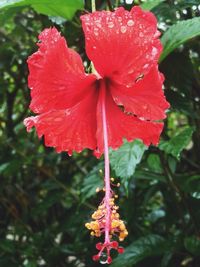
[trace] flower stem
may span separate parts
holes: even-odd
[[[95,12],[96,11],[96,7],[95,0],[91,0],[91,4],[92,12]]]
[[[103,85],[102,92],[102,112],[103,130],[104,148],[104,152],[105,170],[105,174],[104,178],[105,184],[105,200],[106,214],[105,221],[106,219],[105,226],[105,243],[109,243],[110,241],[109,232],[110,234],[110,220],[111,216],[110,203],[111,194],[110,177],[109,157],[108,140],[107,124],[106,113],[105,103],[106,95],[105,97],[106,91],[105,85],[104,87]]]

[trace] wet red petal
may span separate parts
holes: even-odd
[[[84,69],[81,58],[76,52],[68,48],[65,40],[55,28],[48,29],[45,29],[39,36],[40,43],[38,43],[39,50],[28,58],[29,73],[28,84],[31,90],[31,96],[32,98],[30,108],[36,113],[47,112],[54,109],[58,110],[71,107],[76,104],[85,97],[90,89],[91,83],[96,79],[94,75],[87,75],[84,73]]]
[[[95,90],[91,90],[90,94],[81,102],[80,102],[72,108],[64,110],[53,110],[40,115],[35,117],[31,117],[27,118],[24,122],[26,126],[28,131],[35,125],[39,138],[44,135],[45,139],[45,145],[48,146],[55,147],[58,152],[65,151],[69,151],[70,154],[73,150],[80,152],[85,148],[96,149],[96,140],[95,136],[96,132],[96,112],[97,99],[98,95]]]
[[[103,77],[107,77],[111,78],[116,82],[127,85],[132,85],[138,77],[139,75],[148,73],[149,69],[157,62],[162,49],[161,43],[158,39],[159,33],[157,30],[157,22],[155,16],[150,12],[142,11],[140,7],[133,7],[131,11],[127,11],[122,8],[118,8],[115,12],[105,11],[98,11],[81,17],[86,39],[86,49],[88,56],[93,62],[98,73]]]
[[[123,105],[126,111],[134,114],[140,117],[151,120],[158,120],[162,119],[166,117],[165,112],[166,109],[169,108],[169,104],[166,100],[162,88],[163,80],[163,75],[157,71],[157,67],[153,67],[147,75],[146,75],[134,85],[130,88],[129,88],[115,84],[112,87],[112,95],[115,101],[119,105]]]
[[[122,145],[124,138],[131,142],[135,139],[141,139],[148,147],[151,143],[157,145],[159,140],[160,135],[163,128],[163,124],[159,123],[142,120],[130,115],[125,114],[116,104],[113,99],[110,93],[107,90],[106,99],[106,109],[107,123],[108,139],[109,147],[116,149]],[[102,108],[101,101],[101,94],[98,101],[97,110],[97,147],[99,155],[103,153],[104,146],[103,145],[102,128],[103,130],[102,119]]]

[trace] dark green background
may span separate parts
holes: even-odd
[[[28,108],[30,100],[27,78],[28,74],[26,60],[37,48],[35,44],[39,33],[46,27],[55,25],[67,39],[69,46],[75,48],[87,62],[84,45],[84,39],[79,17],[82,12],[90,11],[90,0],[84,6],[82,0],[48,0],[22,0],[11,0],[8,6],[8,1],[0,1],[0,167],[0,267],[34,267],[38,266],[51,267],[84,267],[100,266],[91,260],[91,256],[96,253],[95,245],[98,241],[91,238],[84,226],[103,195],[95,193],[96,187],[102,183],[103,159],[98,160],[87,150],[80,154],[76,154],[71,157],[64,153],[58,155],[53,149],[44,147],[43,140],[38,140],[34,130],[28,135],[23,124],[23,119],[31,114]],[[116,190],[119,195],[120,212],[127,225],[129,235],[123,245],[126,249],[124,254],[114,258],[113,267],[177,267],[181,266],[194,267],[200,266],[200,145],[200,45],[199,41],[200,29],[200,13],[199,0],[172,0],[164,1],[154,0],[143,3],[143,8],[152,10],[157,17],[164,47],[164,51],[161,57],[160,69],[165,75],[165,93],[171,106],[159,146],[147,149],[138,141],[131,144],[126,143],[117,151],[111,151],[112,176],[121,182],[121,187]],[[97,1],[98,10],[107,8],[108,1]],[[132,5],[126,5],[121,1],[111,1],[114,6],[122,5],[129,9]],[[133,1],[138,5],[143,1]]]

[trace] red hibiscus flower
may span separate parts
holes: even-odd
[[[37,116],[24,119],[28,132],[34,125],[39,137],[44,136],[46,146],[55,147],[58,152],[65,151],[70,155],[74,151],[80,152],[85,148],[93,149],[98,157],[103,153],[105,158],[105,197],[92,216],[93,221],[86,224],[92,235],[98,237],[104,234],[105,238],[104,243],[99,243],[95,246],[99,251],[97,255],[93,256],[94,261],[98,260],[110,264],[112,260],[110,254],[110,249],[116,249],[119,253],[123,253],[123,248],[119,246],[117,240],[111,241],[113,235],[118,236],[120,242],[128,235],[126,228],[117,211],[118,207],[114,204],[114,195],[110,185],[109,155],[108,151],[109,147],[116,149],[121,145],[124,139],[131,141],[135,139],[140,139],[147,145],[158,143],[163,126],[160,120],[165,118],[165,110],[169,107],[162,90],[163,76],[158,70],[158,60],[162,49],[156,25],[157,21],[152,13],[143,11],[138,7],[133,7],[130,12],[120,8],[113,12],[105,11],[95,12],[81,17],[83,28],[86,38],[86,51],[89,58],[93,63],[95,70],[93,74],[86,74],[80,56],[74,51],[68,48],[65,40],[55,28],[45,29],[39,36],[39,50],[28,59],[28,63],[30,72],[28,81],[32,97],[30,108]]]
[[[105,104],[106,120],[108,135],[108,146],[117,149],[122,143],[124,138],[131,141],[137,138],[142,140],[146,145],[158,143],[163,124],[157,121],[165,118],[165,111],[169,106],[165,99],[162,89],[163,76],[158,70],[157,63],[162,49],[156,25],[157,21],[152,13],[143,11],[138,7],[133,7],[130,12],[120,8],[114,12],[102,11],[82,16],[81,18],[86,39],[86,53],[95,66],[96,74],[86,74],[80,56],[73,50],[68,47],[65,40],[55,28],[45,29],[39,36],[39,50],[28,58],[29,74],[28,83],[31,90],[31,101],[30,108],[38,116],[25,119],[28,132],[35,125],[39,137],[44,136],[46,146],[55,147],[58,152],[66,151],[70,154],[74,151],[81,152],[85,147],[96,151],[96,155],[100,156],[104,151],[102,115],[102,106]]]

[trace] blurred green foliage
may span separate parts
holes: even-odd
[[[55,25],[67,39],[69,46],[75,48],[86,62],[87,58],[84,49],[84,39],[79,17],[83,10],[83,1],[56,1],[0,0],[0,7],[0,155],[0,267],[35,267],[39,266],[50,267],[85,267],[100,266],[92,261],[91,257],[95,251],[95,242],[84,227],[84,223],[88,220],[101,198],[101,193],[96,194],[95,188],[102,185],[102,160],[97,160],[89,150],[69,157],[65,153],[56,154],[54,150],[44,146],[43,140],[39,140],[34,132],[27,134],[23,125],[23,119],[29,115],[28,107],[30,99],[27,83],[28,72],[26,63],[27,57],[35,51],[38,34],[46,27]],[[133,1],[137,4],[142,4],[145,9],[151,9],[158,18],[158,27],[161,32],[164,51],[161,60],[160,68],[165,76],[165,93],[171,106],[159,146],[147,149],[139,142],[130,144],[126,143],[117,151],[111,151],[112,175],[122,184],[117,190],[122,217],[126,222],[130,234],[124,244],[126,248],[125,253],[116,257],[112,265],[114,267],[177,267],[181,266],[200,267],[200,166],[199,162],[200,144],[200,44],[199,40],[200,30],[200,11],[199,0],[174,0],[163,1],[150,1]],[[115,6],[121,5],[129,9],[133,6],[117,0],[110,2]],[[107,8],[108,1],[97,1],[98,10]],[[85,11],[90,11],[90,1],[87,0],[84,7]]]

